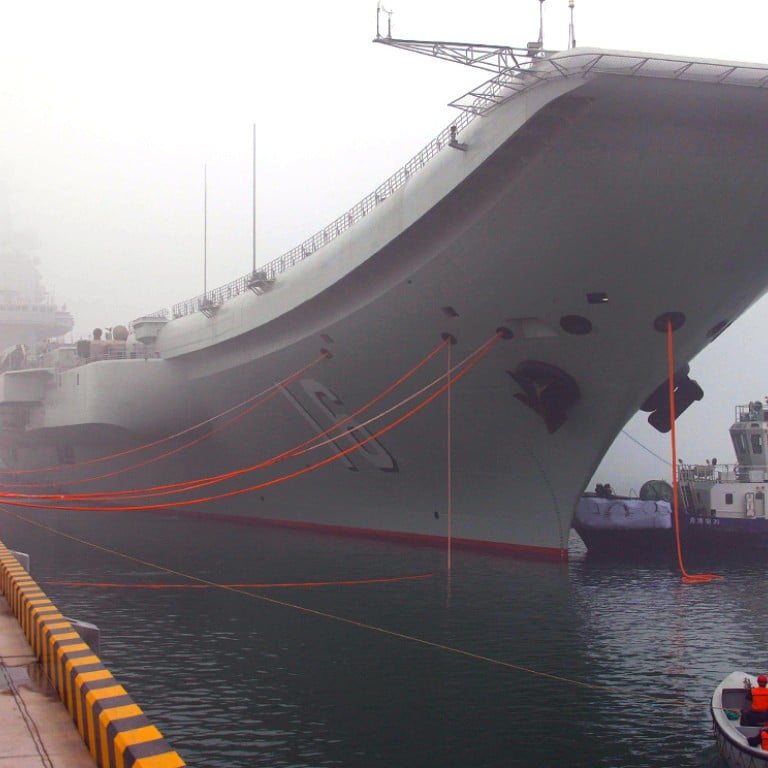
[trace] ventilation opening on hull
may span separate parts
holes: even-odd
[[[592,332],[593,328],[592,323],[588,318],[580,315],[566,315],[560,318],[560,327],[566,332],[573,335],[586,335]]]
[[[543,320],[535,317],[530,317],[514,318],[510,317],[505,319],[505,325],[514,336],[521,339],[553,338],[559,335],[556,329]]]

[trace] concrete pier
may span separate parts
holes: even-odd
[[[95,764],[66,708],[50,685],[41,679],[42,670],[5,598],[0,595],[0,735],[0,768],[94,768]]]
[[[11,744],[6,735],[12,731],[22,735],[25,728],[30,741],[22,740],[16,747],[34,761],[24,764],[15,753],[7,760],[0,746],[0,767],[26,768],[30,766],[83,766],[105,768],[183,768],[184,762],[147,718],[90,647],[24,569],[14,554],[0,542],[0,587],[7,603],[2,610],[10,609],[27,643],[26,647],[18,643],[18,635],[8,628],[5,633],[10,639],[3,671],[13,705],[8,710],[9,725],[0,732],[0,744]],[[43,680],[48,681],[59,698],[50,700],[51,707],[43,706],[44,693],[23,697],[13,676],[22,679],[26,659],[39,660]],[[72,731],[65,728],[59,716],[63,706],[87,750],[90,762],[53,762],[51,752],[61,753],[62,759]],[[27,668],[33,675],[38,667],[33,665]],[[43,732],[49,740],[50,748],[42,736]]]

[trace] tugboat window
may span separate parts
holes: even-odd
[[[725,496],[725,503],[731,505],[733,504],[733,494],[731,493],[726,493]]]
[[[751,436],[752,452],[755,454],[762,454],[762,434],[753,434]]]

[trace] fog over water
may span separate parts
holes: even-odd
[[[76,316],[74,338],[87,337],[94,327],[121,324],[243,275],[252,264],[252,147],[256,125],[256,261],[262,264],[294,246],[357,202],[419,150],[458,114],[446,104],[484,80],[484,72],[372,44],[376,29],[376,2],[345,0],[261,4],[220,0],[213,2],[50,2],[4,3],[0,41],[0,241],[36,256],[47,287]],[[759,62],[764,60],[768,5],[754,0],[718,8],[688,0],[669,1],[576,0],[575,29],[578,45]],[[679,454],[686,460],[733,460],[726,433],[736,404],[768,394],[760,348],[768,307],[762,300],[693,362],[691,375],[702,385],[706,398],[679,419]],[[470,5],[424,0],[390,0],[394,37],[522,45],[538,37],[539,1],[478,0]],[[596,478],[624,491],[649,477],[669,475],[666,466],[621,434]],[[545,0],[545,47],[559,49],[568,46],[568,0]],[[669,442],[636,416],[626,431],[657,454],[669,456]],[[207,268],[204,273],[204,173],[207,167]]]

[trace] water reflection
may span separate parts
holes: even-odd
[[[212,589],[140,589],[68,586],[59,582],[168,584],[170,574],[37,529],[6,515],[0,522],[0,537],[8,546],[31,553],[33,574],[65,613],[101,626],[103,660],[190,765],[203,766],[522,766],[717,766],[710,729],[707,702],[714,685],[731,669],[761,666],[765,631],[757,624],[763,568],[732,564],[723,581],[702,585],[683,585],[674,567],[610,564],[591,561],[576,542],[570,564],[540,563],[454,551],[452,576],[445,574],[445,554],[433,549],[187,519],[178,516],[33,514],[71,534],[171,568],[222,583],[295,584],[245,589],[248,595]],[[376,583],[355,582],[427,574],[424,578]]]

